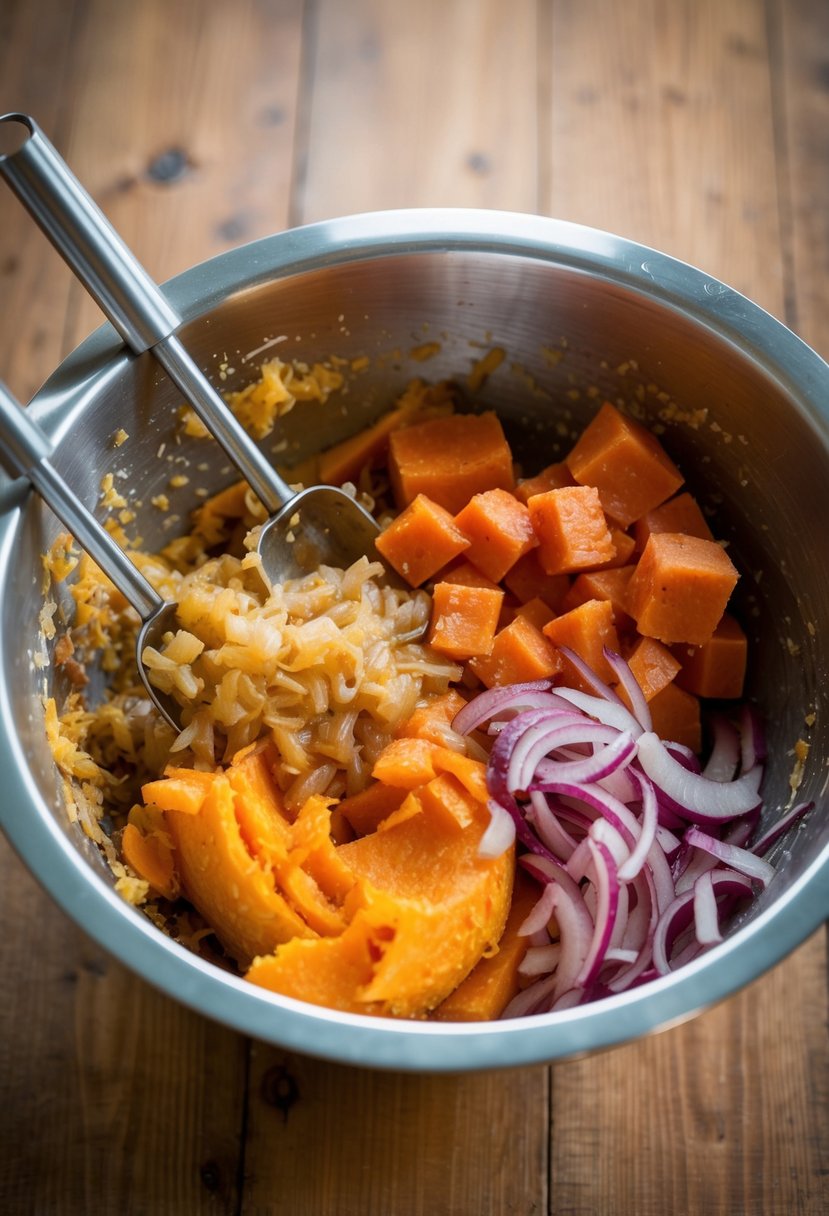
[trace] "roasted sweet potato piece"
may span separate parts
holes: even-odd
[[[682,667],[676,678],[677,684],[687,691],[701,697],[728,699],[742,697],[747,661],[747,641],[745,633],[735,618],[725,612],[708,643],[696,647],[678,646],[673,650]]]
[[[634,565],[600,570],[579,574],[574,580],[562,604],[562,609],[567,612],[592,599],[607,600],[611,603],[613,610],[614,622],[618,630],[625,631],[633,627],[634,623],[628,609],[628,591],[630,580],[636,567]]]
[[[526,504],[533,495],[559,488],[576,484],[565,462],[561,461],[549,465],[538,474],[531,478],[519,480],[514,492],[519,501]]]
[[[389,475],[397,506],[403,509],[421,492],[454,515],[466,505],[474,494],[495,488],[510,490],[514,487],[512,456],[499,420],[493,412],[478,415],[456,414],[419,423],[394,432],[389,441]]]
[[[528,512],[539,543],[538,552],[539,563],[547,574],[554,575],[572,573],[608,563],[615,557],[615,551],[597,490],[591,486],[573,486],[553,490],[531,497],[528,502]]]
[[[686,490],[659,506],[647,512],[634,523],[633,532],[636,548],[641,552],[644,548],[651,533],[661,532],[682,533],[711,541],[715,539],[707,522],[696,500]]]
[[[738,579],[737,572],[723,548],[715,542],[676,533],[651,533],[628,588],[630,610],[636,621],[639,632],[668,644],[679,643],[701,645],[710,640],[725,610],[727,602]]]
[[[614,623],[612,606],[609,600],[589,600],[568,612],[555,618],[546,625],[542,632],[555,646],[568,646],[603,680],[614,679],[612,669],[604,657],[603,647],[619,652],[619,641]],[[565,656],[561,656],[563,661],[562,682],[578,688],[590,690],[573,665]]]
[[[154,892],[168,899],[175,899],[179,893],[179,883],[175,868],[173,849],[168,839],[157,832],[143,833],[134,823],[127,823],[124,829],[121,842],[122,853],[125,861],[136,874],[148,883]]]
[[[494,489],[473,496],[469,502],[455,517],[455,523],[470,543],[465,556],[489,578],[498,583],[519,558],[536,546],[537,542],[527,507],[506,490]]]
[[[351,825],[358,836],[366,835],[376,830],[381,822],[400,806],[406,795],[406,790],[400,787],[388,785],[379,781],[374,781],[362,791],[342,800],[337,808]]]
[[[469,665],[473,672],[487,687],[502,686],[552,677],[562,670],[562,659],[557,650],[532,621],[519,613],[512,622],[496,634],[490,655],[470,659]]]
[[[581,485],[593,486],[598,490],[602,505],[607,514],[625,528],[673,494],[682,485],[683,477],[654,435],[639,423],[623,415],[611,404],[606,402],[582,433],[566,460],[574,480]]]
[[[562,602],[570,586],[570,577],[564,574],[548,575],[540,565],[537,548],[520,558],[504,577],[503,584],[512,595],[522,604],[539,597],[556,613],[561,609]]]
[[[419,494],[388,526],[377,538],[375,544],[379,554],[413,587],[417,587],[435,574],[447,563],[470,547],[470,541],[447,510],[423,494]]]
[[[701,746],[701,728],[700,707],[698,698],[680,688],[675,682],[671,683],[653,697],[649,704],[654,731],[664,739],[682,744],[699,754]]]
[[[669,649],[661,643],[651,638],[644,637],[638,639],[627,656],[627,661],[647,701],[649,701],[666,687],[674,679],[681,666]],[[624,696],[623,690],[619,690],[620,695]]]
[[[461,660],[490,653],[496,630],[504,594],[500,591],[441,582],[436,585],[433,592],[432,614],[428,638],[429,643],[437,650],[451,658]]]

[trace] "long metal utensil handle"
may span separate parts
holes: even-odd
[[[100,567],[144,620],[161,608],[164,601],[103,526],[79,500],[55,470],[50,461],[53,447],[48,437],[30,417],[4,384],[0,380],[0,461],[10,474],[27,478],[78,542]]]
[[[0,173],[135,354],[151,351],[272,515],[294,495],[290,487],[273,468],[181,344],[176,334],[182,318],[149,276],[31,117],[16,112],[0,116]]]

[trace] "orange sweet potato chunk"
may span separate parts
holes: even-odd
[[[458,414],[428,420],[393,432],[389,442],[389,475],[397,507],[403,509],[421,492],[455,516],[475,494],[496,488],[512,490],[514,483],[512,456],[499,420],[493,411],[478,415]]]
[[[476,817],[465,827],[434,819],[425,803],[423,810],[386,829],[341,847],[340,852],[357,879],[352,902],[355,915],[344,932],[335,938],[288,942],[268,957],[256,959],[246,978],[277,992],[331,1008],[374,1015],[421,1018],[442,1001],[501,938],[509,909],[515,865],[512,849],[493,861],[479,858],[478,849],[487,816]]]
[[[644,637],[638,639],[627,657],[627,661],[635,678],[641,689],[646,700],[649,701],[666,687],[674,679],[681,666],[669,649],[655,639]]]
[[[243,965],[257,955],[271,952],[276,945],[293,937],[314,937],[313,932],[275,889],[272,873],[251,856],[243,840],[235,814],[233,789],[225,774],[219,773],[213,775],[210,789],[197,814],[175,810],[166,811],[165,817],[174,847],[175,857],[183,891],[211,926],[229,954]]]
[[[512,622],[498,632],[489,655],[470,659],[469,665],[474,673],[487,687],[502,686],[552,677],[562,670],[562,659],[557,650],[534,623],[525,616],[519,613]]]
[[[339,804],[338,809],[359,836],[365,835],[377,830],[379,824],[400,806],[406,795],[405,789],[375,781],[363,790],[342,800]]]
[[[504,489],[494,489],[473,496],[469,502],[455,517],[455,523],[469,542],[466,557],[490,579],[498,583],[521,556],[536,546],[537,542],[527,507]]]
[[[530,599],[525,603],[518,605],[514,612],[514,616],[522,616],[539,630],[552,619],[555,614],[552,608],[541,598],[537,596]]]
[[[534,549],[519,559],[504,577],[503,582],[508,591],[522,604],[539,597],[555,612],[559,611],[570,584],[570,577],[564,574],[550,575],[543,570],[539,561],[538,550]]]
[[[423,494],[419,494],[388,526],[376,539],[376,548],[385,560],[413,587],[417,587],[431,577],[448,562],[470,547],[470,541],[447,510]]]
[[[468,976],[434,1011],[432,1016],[435,1020],[458,1022],[496,1020],[520,989],[518,970],[525,956],[529,943],[529,937],[519,935],[518,931],[538,900],[539,889],[520,869],[516,874],[512,902],[507,922],[496,952],[480,961]]]
[[[630,583],[628,591],[630,609],[640,633],[668,644],[679,643],[701,645],[710,640],[725,610],[729,598],[738,578],[737,572],[723,548],[714,542],[678,533],[652,533],[649,538]]]
[[[198,814],[203,802],[212,787],[214,774],[185,768],[168,767],[163,778],[143,784],[142,795],[145,803],[157,806],[164,811],[176,811],[189,814]]]
[[[179,893],[179,883],[175,868],[173,852],[170,842],[157,832],[143,833],[131,822],[124,827],[121,844],[124,860],[139,877],[145,880],[156,893],[168,899],[175,899]]]
[[[708,540],[715,540],[711,530],[698,504],[691,494],[685,491],[659,506],[647,512],[634,524],[633,531],[636,546],[641,553],[644,548],[651,533],[663,532],[682,533]]]
[[[515,496],[525,505],[533,495],[555,489],[575,485],[573,478],[566,463],[562,461],[551,464],[534,477],[520,480],[515,489]]]
[[[562,487],[531,497],[528,502],[530,518],[539,543],[538,556],[541,567],[547,574],[556,575],[577,572],[610,562],[615,557],[615,551],[597,490],[591,486]]]
[[[664,739],[682,744],[699,754],[702,740],[700,706],[698,698],[682,689],[673,681],[651,699],[649,705],[654,731]]]
[[[683,482],[682,476],[657,439],[641,424],[623,415],[611,403],[604,403],[597,414],[584,430],[565,461],[576,483],[595,487],[598,491],[604,510],[624,528],[661,503],[676,491]]]
[[[504,595],[502,591],[441,582],[436,585],[433,592],[432,612],[428,640],[435,649],[453,659],[464,660],[476,655],[487,655],[492,647]]]
[[[466,703],[464,697],[455,689],[451,689],[446,693],[432,697],[423,705],[417,707],[409,718],[396,730],[397,738],[421,738],[440,745],[445,743],[447,730],[456,715]]]
[[[576,577],[562,603],[562,607],[566,612],[592,599],[609,601],[613,609],[614,622],[618,630],[628,630],[634,625],[628,609],[628,593],[630,581],[636,568],[631,565],[623,567],[605,569],[581,574]]]
[[[735,618],[725,612],[709,642],[697,647],[680,646],[673,649],[681,664],[681,669],[676,678],[677,684],[687,691],[701,697],[727,699],[742,697],[747,661],[747,641],[745,633]]]
[[[610,601],[594,599],[586,602],[549,622],[541,632],[556,646],[566,646],[575,652],[593,671],[600,679],[607,680],[614,678],[612,669],[602,653],[605,646],[618,653],[619,642]],[[589,687],[566,656],[561,656],[563,663],[561,683],[590,691]]]
[[[456,563],[451,564],[439,575],[439,581],[475,587],[484,587],[494,590],[498,590],[498,583],[489,578],[478,569],[471,561],[462,559]]]

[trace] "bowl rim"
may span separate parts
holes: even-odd
[[[537,1064],[609,1047],[679,1023],[751,982],[805,940],[829,914],[829,844],[772,904],[699,959],[647,985],[576,1009],[524,1019],[482,1023],[409,1022],[340,1013],[269,993],[202,960],[160,933],[140,911],[127,904],[83,859],[36,789],[19,736],[8,728],[12,718],[5,672],[0,670],[0,762],[8,783],[0,809],[0,825],[25,864],[64,911],[101,946],[152,985],[198,1012],[250,1036],[292,1050],[348,1064],[405,1071],[456,1072]],[[188,325],[234,294],[280,278],[367,259],[410,254],[470,252],[526,257],[589,273],[655,297],[735,344],[804,408],[829,443],[829,365],[789,329],[756,304],[703,271],[626,238],[568,222],[519,213],[439,208],[367,213],[328,220],[268,236],[200,263],[166,283],[164,288]],[[109,376],[117,376],[131,357],[108,323],[85,340],[56,370],[33,400],[31,410],[56,441]],[[7,481],[0,489],[0,588],[8,577],[9,560],[27,496],[25,484]]]

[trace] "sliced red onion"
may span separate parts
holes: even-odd
[[[694,773],[701,773],[701,766],[699,760],[695,753],[688,747],[674,741],[669,741],[663,740],[666,748],[671,755],[687,770]]]
[[[518,968],[518,973],[523,977],[536,977],[549,974],[557,967],[561,951],[560,943],[541,946],[530,946]]]
[[[623,764],[626,756],[631,758],[634,748],[633,740],[602,724],[579,721],[560,724],[554,719],[550,721],[538,721],[527,727],[521,737],[515,741],[509,759],[506,777],[507,787],[510,793],[528,790],[534,781],[536,768],[540,760],[553,750],[578,742],[592,742],[603,743],[614,749],[610,761],[603,762],[604,748],[598,755],[579,761],[563,761],[564,773],[571,772],[575,781],[585,780],[583,773],[597,772],[600,777]],[[506,732],[502,732],[499,742],[503,739]]]
[[[604,656],[614,672],[620,684],[625,691],[627,695],[633,715],[643,730],[648,731],[652,730],[652,716],[645,696],[628,663],[619,655],[604,646]]]
[[[625,949],[618,947],[612,947],[607,950],[605,954],[605,962],[632,964],[638,959],[638,951],[630,949]]]
[[[734,780],[741,759],[740,737],[739,732],[723,714],[712,715],[710,721],[713,731],[712,749],[703,771],[704,776],[712,780],[722,782]]]
[[[545,1000],[555,991],[558,976],[554,973],[547,976],[519,992],[507,1005],[500,1016],[502,1020],[523,1017],[539,1012]]]
[[[733,869],[756,880],[765,888],[773,877],[775,872],[772,866],[750,851],[717,839],[695,827],[690,827],[685,838],[688,844],[700,849],[725,863]]]
[[[488,720],[507,711],[535,708],[554,708],[558,699],[551,691],[552,683],[549,679],[489,689],[477,695],[458,711],[452,722],[452,729],[461,734],[470,734]]]
[[[669,753],[664,744],[654,732],[646,732],[638,739],[638,761],[645,772],[687,818],[693,821],[724,821],[753,810],[761,801],[758,792],[760,774],[753,769],[731,783],[715,782],[702,775],[689,772]]]
[[[522,923],[518,930],[518,936],[530,936],[549,925],[555,903],[555,891],[553,882],[548,882],[544,887],[541,895],[531,911]]]
[[[558,880],[552,885],[555,895],[554,914],[559,927],[561,946],[561,955],[556,973],[557,981],[555,992],[556,998],[577,984],[576,978],[584,969],[595,934],[595,925],[588,911],[579,887],[568,877],[569,886]]]
[[[617,693],[590,668],[588,664],[573,650],[569,647],[562,645],[557,648],[561,653],[577,671],[584,681],[591,687],[598,698],[614,703],[623,704]]]
[[[569,759],[548,759],[543,755],[538,759],[531,780],[565,780],[588,783],[597,782],[615,773],[630,763],[636,754],[636,743],[628,732],[617,732],[612,728],[596,725],[595,730],[609,733],[595,736],[596,741],[605,740],[605,745],[597,748],[592,755]]]
[[[636,738],[643,733],[642,728],[633,715],[617,697],[613,702],[576,689],[560,687],[556,690],[558,696],[596,720],[619,730],[626,730]]]
[[[595,981],[603,964],[605,955],[611,939],[617,913],[619,888],[616,863],[609,849],[602,842],[589,838],[588,844],[592,857],[593,878],[597,896],[596,912],[592,938],[587,955],[575,980],[575,987],[589,988]]]
[[[552,853],[564,863],[569,859],[576,847],[576,841],[562,825],[559,818],[551,807],[545,795],[538,791],[530,791],[530,805],[524,812],[526,818],[542,841]]]
[[[514,820],[507,810],[494,799],[489,799],[486,804],[490,814],[490,821],[479,843],[478,850],[479,856],[490,859],[500,857],[514,844],[516,837],[516,826]]]
[[[798,803],[786,813],[761,836],[752,846],[752,852],[762,857],[778,839],[787,832],[789,828],[815,805],[812,801]]]
[[[767,753],[764,729],[758,713],[753,707],[746,704],[741,707],[740,720],[741,772],[747,772],[766,759]]]
[[[702,945],[713,945],[723,940],[719,925],[719,916],[715,890],[711,871],[707,871],[696,880],[693,890],[694,894],[693,898],[695,933],[697,942]]]
[[[658,973],[664,975],[671,971],[670,953],[675,939],[690,923],[693,913],[694,888],[690,888],[679,895],[661,915],[654,932],[653,947],[653,962]],[[725,870],[716,870],[711,873],[711,880],[716,894],[725,893],[751,896],[752,892],[751,880],[743,875]]]
[[[640,784],[642,803],[642,823],[639,838],[627,859],[619,868],[619,880],[623,882],[631,881],[639,873],[649,854],[655,838],[658,824],[658,812],[656,796],[651,782],[633,770],[632,775]]]

